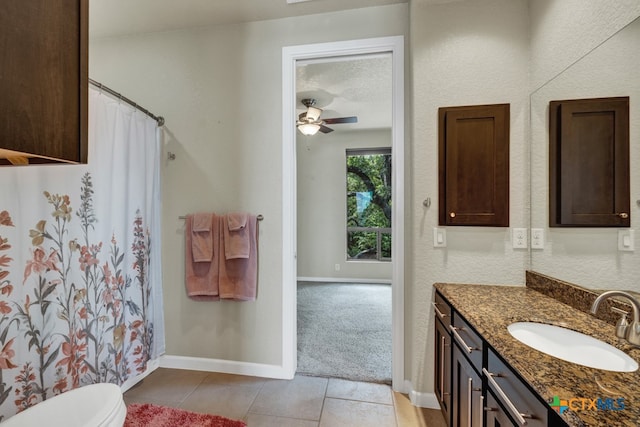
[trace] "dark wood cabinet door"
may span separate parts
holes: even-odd
[[[549,137],[550,145],[549,153],[550,175],[550,227],[630,227],[629,128],[629,97],[576,100],[554,101],[550,103]]]
[[[457,344],[454,344],[452,354],[452,365],[453,375],[452,398],[453,405],[452,418],[452,427],[482,427],[483,423],[484,412],[482,390],[482,381],[480,376],[474,369]]]
[[[488,391],[487,394],[487,404],[484,409],[486,413],[486,427],[519,427],[517,424],[510,420],[505,411],[497,402],[492,393]]]
[[[509,226],[509,104],[461,107],[445,107],[439,109],[439,225],[490,226]]]
[[[7,158],[28,158],[30,163],[44,163],[60,161],[78,163],[87,163],[88,89],[88,0],[3,0],[0,16],[0,109],[0,157],[4,158],[3,164],[8,164]]]

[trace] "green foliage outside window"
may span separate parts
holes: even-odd
[[[391,253],[391,153],[389,149],[364,152],[347,152],[347,251],[349,259],[391,259]]]

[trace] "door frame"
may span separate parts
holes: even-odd
[[[283,47],[282,55],[283,131],[282,162],[283,183],[282,202],[282,277],[283,281],[282,298],[282,368],[287,377],[293,378],[297,368],[297,269],[296,260],[297,242],[296,238],[297,216],[296,169],[296,61],[381,53],[391,53],[392,58],[392,227],[392,386],[394,390],[405,392],[404,351],[404,272],[405,262],[404,249],[405,223],[404,219],[405,189],[404,167],[405,163],[404,78],[404,36],[384,37]]]

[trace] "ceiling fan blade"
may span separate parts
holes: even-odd
[[[329,133],[333,131],[334,130],[326,126],[322,125],[320,125],[320,127],[319,131],[326,134],[327,133]]]
[[[356,116],[353,116],[349,117],[333,118],[323,119],[323,121],[327,124],[332,124],[353,123],[357,123],[358,121]]]

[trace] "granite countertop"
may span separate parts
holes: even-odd
[[[635,427],[640,425],[640,370],[630,373],[611,372],[582,366],[558,359],[531,348],[512,337],[506,328],[510,323],[521,321],[531,321],[562,326],[593,336],[622,350],[640,363],[640,350],[615,337],[615,326],[525,286],[509,286],[436,283],[434,286],[476,330],[520,375],[543,400],[551,400],[555,395],[562,399],[583,398],[586,402],[584,410],[566,410],[561,416],[570,427],[594,426],[626,426]],[[589,403],[600,398],[624,399],[624,410],[601,410],[589,409]]]

